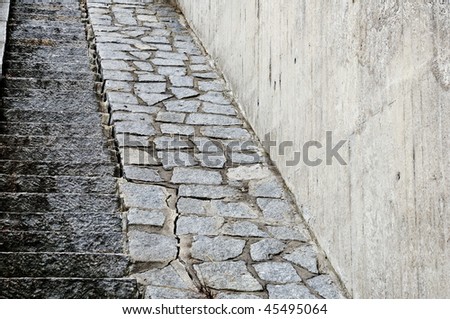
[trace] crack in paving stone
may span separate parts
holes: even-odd
[[[316,269],[314,263],[319,263],[326,258],[318,258],[318,251],[284,183],[238,109],[223,78],[178,10],[167,1],[128,2],[112,1],[105,5],[103,0],[92,0],[87,3],[91,29],[89,33],[95,43],[96,56],[103,82],[101,94],[110,113],[124,178],[119,185],[119,192],[128,215],[128,243],[134,264],[132,277],[137,279],[146,298],[307,298],[343,296],[333,273],[323,263]]]

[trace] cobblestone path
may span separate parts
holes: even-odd
[[[116,159],[101,123],[105,115],[98,112],[99,105],[94,87],[94,78],[90,68],[85,29],[78,0],[66,5],[29,5],[13,2],[10,13],[8,42],[5,59],[5,80],[2,84],[0,111],[0,298],[132,298],[137,296],[136,280],[127,279],[129,260],[123,253],[122,221],[115,189],[117,170]]]
[[[133,262],[132,275],[140,284],[146,298],[341,298],[342,294],[329,276],[305,227],[280,178],[272,168],[268,159],[237,110],[225,87],[225,82],[188,30],[182,16],[165,1],[128,1],[88,0],[88,13],[91,26],[90,37],[95,43],[103,81],[103,102],[109,109],[122,167],[123,178],[120,183],[120,193],[127,222],[128,252]]]

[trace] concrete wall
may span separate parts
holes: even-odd
[[[187,19],[227,77],[248,120],[261,138],[268,132],[278,142],[293,141],[295,146],[284,156],[272,148],[271,156],[281,171],[319,242],[351,294],[356,298],[419,298],[450,297],[450,255],[449,251],[450,189],[450,4],[428,3],[433,1],[417,0],[387,1],[335,0],[177,0]],[[332,131],[334,140],[348,140],[341,153],[349,165],[343,166],[338,164],[309,167],[302,163],[288,167],[285,162],[309,140],[317,140],[325,144],[325,131]]]

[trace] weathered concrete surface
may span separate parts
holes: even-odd
[[[269,132],[279,145],[283,141],[293,141],[294,147],[287,150],[284,156],[272,148],[270,154],[280,170],[320,243],[351,294],[358,298],[429,298],[450,297],[449,217],[450,213],[449,177],[450,121],[450,3],[437,1],[358,1],[220,0],[177,0],[187,19],[227,77],[247,118],[261,139]],[[285,164],[306,141],[317,140],[325,144],[325,131],[333,131],[334,140],[348,140],[341,152],[348,165],[340,165],[309,167],[301,163],[292,167]]]
[[[3,61],[5,46],[6,40],[6,36],[7,24],[9,12],[10,0],[0,0],[0,76],[2,75]]]

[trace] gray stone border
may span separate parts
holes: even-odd
[[[7,23],[9,15],[10,0],[0,0],[0,75],[4,74],[3,73],[3,60],[5,49],[6,39],[7,27]]]

